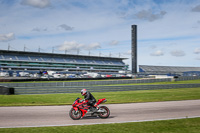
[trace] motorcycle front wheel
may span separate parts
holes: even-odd
[[[69,116],[74,120],[79,120],[81,117],[82,116],[82,112],[79,110],[75,111],[75,110],[76,109],[72,108],[69,113]]]
[[[103,112],[100,112],[98,116],[103,119],[108,118],[110,114],[110,112],[109,108],[108,108],[105,106],[100,106],[99,109],[100,110]]]

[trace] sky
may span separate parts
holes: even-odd
[[[200,67],[200,0],[0,0],[0,49],[6,50],[10,50],[39,52],[56,53],[85,55],[109,57],[114,57],[129,58],[123,61],[131,67],[131,25],[137,25],[137,32],[138,65],[172,66],[183,66]]]

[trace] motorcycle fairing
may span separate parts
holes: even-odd
[[[104,99],[99,99],[97,103],[96,104],[98,105],[107,101],[106,98],[102,98]]]
[[[76,104],[73,108],[75,109],[76,112],[79,108],[82,112],[82,118],[87,112],[87,111],[90,107],[87,103],[81,104],[81,103],[77,105]]]

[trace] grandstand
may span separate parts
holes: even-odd
[[[157,66],[143,65],[139,65],[139,73],[137,74],[143,74],[150,75],[157,74],[173,76],[175,75],[186,76],[200,76],[200,67],[188,67],[172,66]]]
[[[15,72],[20,71],[27,71],[32,72],[45,71],[52,70],[50,71],[80,72],[84,71],[95,72],[111,72],[115,73],[121,71],[127,70],[127,65],[122,61],[127,58],[106,57],[90,56],[78,55],[64,54],[44,53],[36,52],[18,51],[0,50],[0,65],[1,71],[11,71]]]

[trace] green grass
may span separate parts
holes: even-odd
[[[171,81],[174,83],[181,83],[185,84],[192,83],[200,83],[200,79],[196,80],[191,80],[179,81]]]
[[[200,118],[193,118],[189,119],[171,120],[160,121],[142,122],[123,123],[113,124],[103,124],[95,125],[79,126],[75,126],[55,127],[48,127],[30,128],[20,128],[0,129],[0,132],[11,133],[36,133],[34,132],[43,133],[92,133],[199,133],[200,131]]]
[[[113,86],[128,85],[154,85],[169,84],[196,84],[200,83],[200,79],[196,80],[192,80],[180,81],[175,81],[161,82],[146,83],[137,83],[123,84],[119,84],[105,85],[103,86]]]
[[[123,103],[144,102],[149,102],[166,101],[185,100],[200,99],[200,88],[182,88],[178,89],[171,89],[151,90],[133,91],[129,91],[109,92],[104,92],[92,93],[96,98],[97,99],[103,98],[107,98],[107,103],[111,104],[116,103]],[[71,105],[77,97],[82,97],[80,93],[67,93],[65,94],[50,94],[30,95],[0,95],[0,106],[20,106],[39,105]]]

